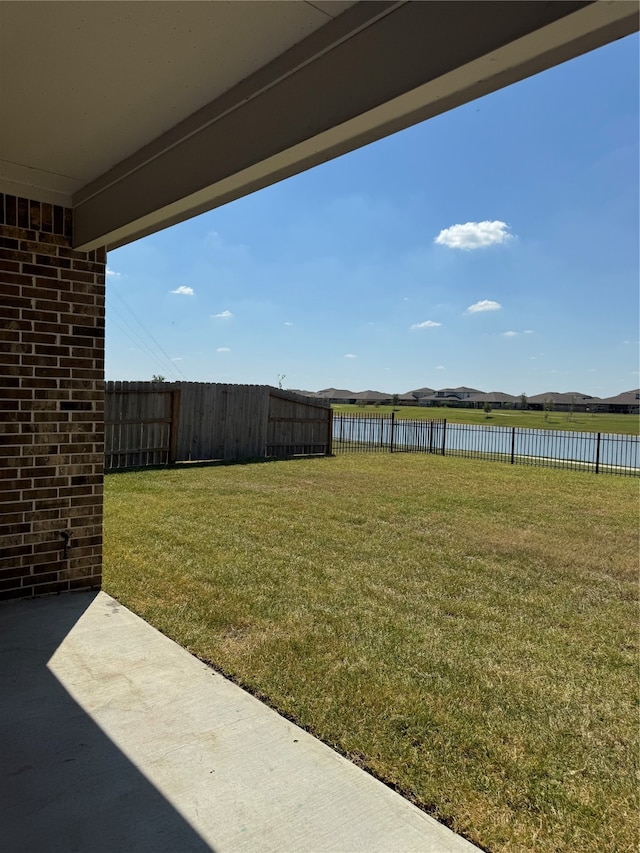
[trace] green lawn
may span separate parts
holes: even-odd
[[[331,458],[113,474],[106,477],[105,589],[156,627],[400,791],[430,813],[487,850],[598,853],[637,850],[638,833],[637,737],[638,733],[637,482],[631,479],[418,455],[348,455]]]
[[[508,426],[562,430],[613,433],[636,435],[640,434],[640,419],[637,415],[601,414],[508,410],[493,410],[488,416],[481,410],[441,407],[400,406],[396,408],[396,418],[416,419],[445,418],[450,422],[457,423]],[[335,413],[356,414],[365,413],[390,415],[393,410],[392,406],[377,406],[333,405]]]

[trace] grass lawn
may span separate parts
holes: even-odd
[[[487,850],[598,853],[637,850],[638,835],[638,595],[637,481],[628,478],[493,464],[482,461],[401,454],[371,455],[113,474],[106,477],[105,589],[156,627],[400,791],[430,813]]]
[[[509,410],[493,410],[488,416],[481,410],[444,407],[431,407],[401,406],[396,409],[396,418],[419,419],[444,418],[453,423],[478,424],[498,426],[540,428],[569,431],[582,431],[636,435],[640,434],[640,418],[636,415],[610,414],[603,413],[599,414]],[[333,405],[335,413],[354,414],[365,413],[390,415],[393,410],[392,406],[377,406]]]

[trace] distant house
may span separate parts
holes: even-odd
[[[470,395],[469,399],[475,409],[482,409],[486,404],[490,405],[492,409],[514,409],[519,407],[520,403],[520,398],[503,392],[490,392],[486,393],[479,393]]]
[[[316,396],[332,404],[355,404],[356,400],[356,395],[351,390],[342,389],[328,388],[317,392]]]
[[[613,397],[604,398],[600,401],[602,405],[607,407],[605,410],[611,413],[630,414],[640,414],[640,389],[633,390],[624,392]]]
[[[396,395],[370,390],[356,392],[346,389],[327,388],[317,392],[303,391],[293,392],[303,396],[310,397],[332,404],[391,405],[395,396],[399,405],[440,406],[481,409],[488,403],[492,409],[519,409],[521,397],[497,391],[487,392],[464,386],[454,388],[445,388],[438,390],[423,388]],[[527,397],[527,408],[531,410],[544,410],[546,401],[551,401],[553,410],[560,412],[581,412],[598,413],[602,412],[640,414],[640,389],[623,392],[616,396],[603,399],[579,392],[558,392],[552,391]]]
[[[528,398],[528,403],[529,409],[536,410],[543,410],[548,400],[553,406],[554,411],[569,412],[567,411],[584,412],[604,412],[608,411],[606,405],[602,406],[602,399],[584,394],[580,392],[546,392],[546,393],[535,395]]]
[[[403,394],[397,395],[397,401],[399,405],[408,406],[417,406],[419,403],[418,399],[410,392]]]
[[[383,404],[387,405],[392,403],[392,395],[376,391],[368,390],[359,392],[354,395],[356,402],[360,402],[368,405]]]
[[[412,391],[407,392],[407,395],[402,395],[405,396],[410,395],[416,400],[419,405],[422,405],[422,399],[431,397],[435,393],[435,389],[425,387],[424,388],[416,389]]]
[[[444,406],[467,407],[473,407],[472,396],[484,393],[476,389],[463,386],[456,388],[446,388],[435,391],[428,395],[422,396],[418,403],[423,406]]]

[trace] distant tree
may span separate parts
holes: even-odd
[[[392,403],[393,411],[397,410],[399,406],[399,395],[397,394],[393,394],[392,397]]]
[[[554,403],[553,398],[549,397],[545,399],[543,405],[543,409],[545,413],[544,418],[545,422],[547,422],[549,418],[549,413],[554,410]]]
[[[165,376],[158,374],[154,374],[152,377],[151,381],[156,382],[165,382],[166,380]]]
[[[528,399],[526,393],[523,392],[520,396],[520,409],[524,411],[528,409]]]
[[[488,418],[492,410],[492,408],[491,404],[487,401],[484,403],[483,410],[485,414],[486,415],[484,416]]]
[[[573,421],[573,417],[576,409],[576,398],[572,395],[570,399],[569,408],[569,412],[567,418],[568,421]]]

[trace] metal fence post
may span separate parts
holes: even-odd
[[[394,443],[395,417],[395,414],[393,411],[391,414],[391,419],[390,442],[390,453],[393,453]]]
[[[514,460],[515,440],[515,432],[516,428],[512,426],[511,454],[511,458],[510,460],[511,464],[514,464]]]
[[[442,448],[441,452],[443,456],[445,455],[446,441],[446,426],[447,422],[445,417],[445,419],[443,419],[443,431]]]
[[[601,434],[599,431],[597,434],[596,450],[595,471],[596,474],[599,473],[600,451],[601,439]]]

